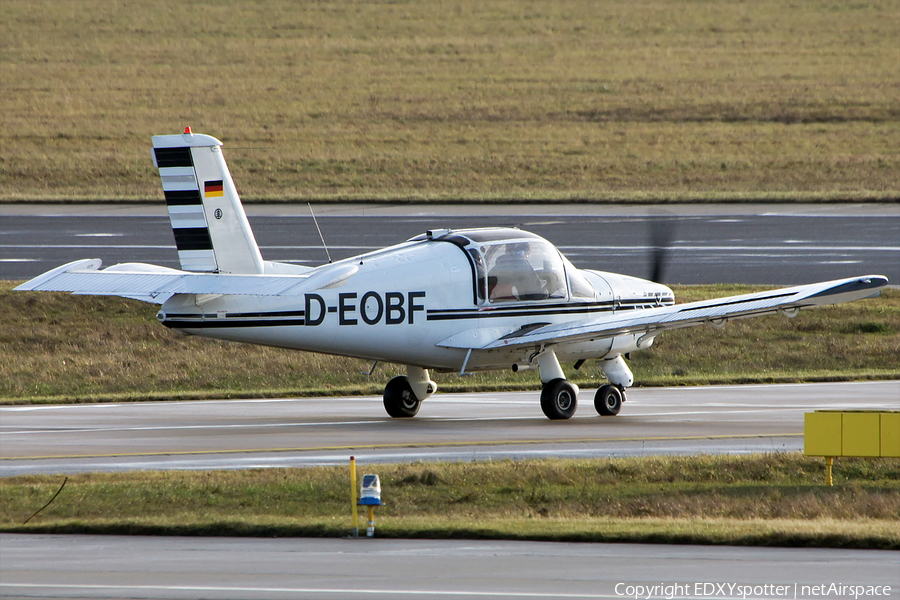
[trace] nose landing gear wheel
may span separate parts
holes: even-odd
[[[621,390],[615,385],[608,384],[601,387],[595,394],[594,403],[596,411],[602,416],[616,416],[620,411],[622,406],[623,394]]]
[[[541,395],[541,407],[544,413],[549,419],[556,420],[570,419],[575,413],[577,406],[577,397],[578,389],[575,385],[564,379],[554,379],[544,385]]]
[[[397,376],[390,380],[385,388],[383,398],[384,407],[389,415],[394,418],[408,418],[416,416],[421,404],[421,402],[414,393],[407,377],[403,376]]]

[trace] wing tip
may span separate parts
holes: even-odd
[[[42,286],[58,276],[76,270],[98,270],[102,264],[101,259],[80,259],[57,267],[38,276],[14,288],[14,291],[55,291],[53,290],[41,290]]]
[[[889,280],[886,276],[880,275],[867,275],[859,278],[860,283],[868,286],[881,288],[889,284]]]

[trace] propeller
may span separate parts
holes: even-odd
[[[648,221],[649,225],[651,246],[652,250],[651,255],[651,269],[650,280],[657,283],[663,282],[666,265],[670,255],[669,251],[674,237],[675,229],[675,219],[669,214],[658,216],[651,216]]]

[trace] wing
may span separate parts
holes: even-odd
[[[86,259],[64,265],[41,275],[15,288],[18,291],[66,291],[78,294],[121,296],[161,304],[174,294],[254,295],[267,296],[297,296],[315,290],[331,286],[347,279],[358,271],[358,265],[337,263],[302,274],[250,274],[244,275],[189,272],[140,263],[119,264],[100,271],[101,261],[97,259]]]
[[[726,297],[659,308],[628,311],[581,320],[538,327],[528,326],[502,336],[490,335],[487,329],[482,335],[455,336],[438,345],[482,350],[597,340],[627,334],[642,334],[650,337],[667,330],[693,326],[705,323],[720,325],[730,320],[757,316],[779,312],[793,317],[799,309],[846,302],[876,296],[888,282],[886,277],[878,275],[831,281],[744,295]],[[459,342],[463,339],[474,340],[470,343]]]

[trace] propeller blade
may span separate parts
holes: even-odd
[[[663,283],[666,265],[670,255],[670,247],[674,237],[675,221],[671,216],[657,216],[649,218],[650,237],[652,250],[651,257],[651,269],[650,280],[657,283]]]

